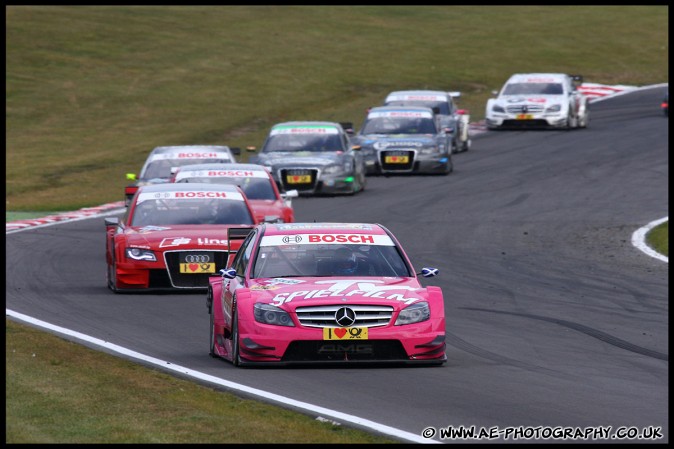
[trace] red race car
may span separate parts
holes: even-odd
[[[236,251],[241,242],[237,240],[231,246],[227,239],[228,227],[254,226],[253,210],[238,186],[195,183],[168,183],[140,187],[123,217],[105,218],[106,235],[107,282],[110,289],[115,292],[155,289],[204,289],[208,287],[208,280],[216,271],[216,266],[225,265],[229,251]]]
[[[270,172],[263,166],[255,164],[235,163],[214,163],[212,164],[196,164],[178,168],[171,178],[171,182],[196,182],[230,184],[237,185],[242,189],[253,209],[255,217],[257,223],[272,222],[288,223],[294,221],[294,213],[290,199],[298,196],[298,190],[291,190],[284,193],[280,192]]]
[[[192,164],[205,163],[223,163],[236,162],[235,155],[240,155],[240,148],[216,145],[179,145],[175,146],[162,146],[154,148],[147,157],[139,175],[132,173],[127,173],[126,178],[134,183],[125,187],[125,205],[128,206],[139,186],[164,183],[168,182],[173,172],[179,167]]]
[[[220,270],[221,276],[210,276],[206,307],[210,315],[209,351],[211,356],[224,358],[237,366],[325,363],[389,363],[441,365],[446,362],[444,299],[441,289],[435,286],[421,287],[417,276],[432,277],[439,271],[434,268],[425,268],[417,274],[396,238],[383,225],[351,223],[292,223],[288,224],[261,224],[252,229],[240,229],[239,238],[249,231],[235,256],[230,257],[229,268]],[[232,243],[235,238],[232,234],[228,239]]]

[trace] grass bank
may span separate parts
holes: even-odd
[[[6,443],[73,443],[96,444],[119,443],[223,443],[231,444],[270,443],[395,443],[395,440],[330,423],[317,421],[312,417],[260,402],[239,397],[166,374],[80,345],[6,319]]]
[[[460,106],[469,110],[474,121],[483,117],[486,100],[513,72],[556,71],[583,74],[586,81],[609,84],[644,85],[668,81],[668,6],[498,6],[472,6],[10,6],[6,8],[6,209],[16,211],[74,210],[122,200],[126,172],[138,172],[149,151],[158,145],[189,144],[260,145],[272,124],[288,120],[325,120],[362,122],[367,107],[380,104],[388,92],[399,89],[424,88],[462,91]]]

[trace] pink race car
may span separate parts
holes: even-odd
[[[230,256],[228,268],[220,270],[221,275],[209,277],[207,305],[210,316],[209,354],[231,361],[235,366],[325,363],[392,363],[441,365],[446,362],[444,299],[441,289],[435,286],[421,287],[417,276],[432,277],[439,271],[434,268],[425,268],[417,274],[396,238],[383,225],[354,223],[301,223],[273,224],[265,223],[244,231],[249,232],[235,256]],[[231,242],[236,238],[231,234],[227,240]]]

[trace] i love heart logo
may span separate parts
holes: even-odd
[[[194,263],[190,263],[188,266],[188,267],[192,272],[196,272],[198,270],[199,266],[198,264]]]
[[[342,338],[346,335],[347,331],[346,329],[342,328],[336,328],[334,331],[334,333],[337,337]]]

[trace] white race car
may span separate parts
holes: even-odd
[[[485,117],[487,129],[535,127],[542,128],[560,128],[564,129],[579,128],[587,128],[589,121],[588,98],[577,88],[582,82],[582,76],[556,73],[530,73],[512,75],[495,98],[491,98],[487,102]]]

